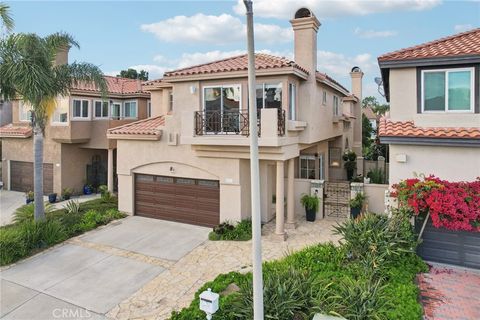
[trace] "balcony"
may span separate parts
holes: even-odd
[[[194,121],[195,125],[194,130],[194,135],[198,136],[211,135],[234,135],[249,136],[249,115],[248,110],[241,110],[237,112],[204,111],[197,111],[194,115]],[[285,110],[279,109],[264,109],[257,113],[257,124],[259,136],[262,136],[262,114],[265,114],[271,124],[272,122],[277,124],[277,136],[285,136]]]

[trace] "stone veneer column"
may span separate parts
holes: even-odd
[[[295,208],[294,199],[294,159],[290,159],[289,161],[288,159],[288,166],[287,189],[287,228],[292,229],[296,228],[295,216],[294,209]]]
[[[113,149],[108,149],[108,165],[107,169],[108,179],[108,191],[112,193],[114,192],[114,182],[113,163]]]
[[[277,161],[276,164],[276,228],[275,233],[278,235],[283,236],[285,235],[284,212],[284,161]]]

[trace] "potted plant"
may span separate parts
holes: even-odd
[[[68,200],[70,199],[72,194],[73,194],[73,189],[69,188],[64,188],[62,191],[62,199],[64,200]]]
[[[360,214],[362,210],[366,197],[364,193],[360,192],[356,194],[355,197],[350,200],[350,208],[351,216],[353,219],[357,218]]]
[[[306,212],[306,220],[311,222],[315,221],[316,217],[316,213],[319,207],[319,200],[316,196],[312,196],[304,193],[300,200],[301,204],[305,208]]]
[[[26,204],[28,204],[34,201],[34,193],[33,191],[29,191],[25,193],[26,200]]]
[[[93,189],[92,185],[88,184],[85,184],[83,188],[83,192],[85,195],[89,195],[92,194],[93,190]]]
[[[57,199],[57,193],[52,193],[48,195],[48,199],[49,203],[55,203]]]

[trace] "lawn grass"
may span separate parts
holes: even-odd
[[[78,212],[68,212],[64,208],[51,211],[46,213],[46,220],[38,222],[33,221],[33,203],[19,208],[16,213],[16,222],[6,226],[0,227],[0,265],[7,265],[46,249],[67,239],[108,223],[113,220],[122,218],[127,215],[118,211],[117,199],[113,198],[106,200],[100,198],[84,202],[80,204]]]

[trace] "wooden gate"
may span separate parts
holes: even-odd
[[[350,199],[350,184],[347,182],[325,182],[324,195],[324,213],[325,217],[342,218],[348,218],[350,211],[349,203]]]

